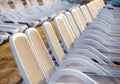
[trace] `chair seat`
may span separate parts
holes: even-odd
[[[89,75],[89,76],[100,84],[108,84],[106,83],[111,84],[120,84],[119,80],[120,82],[120,78],[118,77],[114,77],[110,76],[112,77],[108,76],[94,75]],[[70,83],[74,81],[74,83],[75,84],[85,84],[85,83],[78,79],[78,80],[71,76],[65,76],[61,78],[57,81],[59,82],[60,81],[61,82],[62,80],[63,84],[74,84],[72,83]]]
[[[120,66],[118,65],[100,65],[103,67],[108,70],[115,70],[120,71]]]
[[[105,76],[95,75],[89,75],[89,76],[100,84],[120,84],[120,77]]]
[[[27,25],[23,24],[19,24],[7,23],[2,23],[1,25],[0,23],[0,27],[13,27],[11,28],[15,27],[19,29],[20,32],[21,30],[21,32],[27,29],[28,28]]]
[[[0,27],[0,31],[5,32],[12,33],[10,34],[18,33],[20,31],[16,28],[4,27]]]
[[[60,83],[62,82],[64,84],[74,84],[72,83],[76,84],[74,83],[79,84],[85,84],[82,80],[74,78],[75,77],[69,76],[64,76],[60,78],[57,82],[61,82]]]
[[[109,57],[120,58],[120,54],[116,53],[103,52],[102,52],[105,56]]]

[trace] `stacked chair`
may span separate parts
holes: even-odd
[[[0,45],[1,45],[7,40],[8,40],[11,35],[19,32],[23,32],[29,27],[27,25],[23,24],[18,24],[17,22],[13,24],[14,23],[9,23],[2,20],[4,17],[4,20],[6,16],[7,15],[3,14],[6,10],[7,11],[6,7],[3,7],[3,3],[4,4],[2,1],[2,0],[0,2],[0,10],[3,12],[0,12],[0,33],[1,31],[0,38],[1,36],[0,41]]]
[[[23,78],[23,83],[28,84],[65,84],[107,84],[105,83],[114,84],[119,84],[120,82],[120,45],[120,32],[119,25],[120,27],[119,18],[120,14],[118,10],[120,9],[112,6],[108,4],[106,6],[102,0],[94,0],[85,5],[71,4],[67,2],[61,1],[56,2],[51,5],[44,6],[39,6],[35,0],[30,0],[32,1],[26,0],[27,3],[26,8],[21,8],[19,11],[18,9],[21,3],[19,0],[13,0],[15,5],[15,10],[10,11],[10,15],[14,14],[20,17],[25,14],[29,15],[21,19],[21,21],[33,21],[31,22],[37,21],[42,25],[46,39],[50,48],[51,54],[47,49],[38,31],[33,26],[25,31],[25,33],[18,33],[10,36],[10,42],[13,54],[20,72]],[[49,21],[51,21],[53,18],[59,38],[57,38],[52,26]],[[1,37],[4,36],[4,40],[9,37],[9,34],[4,33],[0,33]],[[36,19],[35,15],[38,15],[40,12],[40,14]],[[50,11],[52,12],[47,13],[46,10]],[[34,12],[34,14],[30,13]],[[23,7],[25,6],[20,6]]]
[[[9,0],[1,0],[0,3],[0,11],[1,9],[0,16],[0,21],[1,25],[0,30],[2,32],[6,32],[11,34],[9,35],[20,32],[24,32],[28,27],[36,27],[40,25],[45,21],[50,21],[58,14],[59,14],[60,10],[62,12],[66,10],[71,7],[76,6],[75,4],[68,4],[70,3],[63,1],[65,2],[57,2],[54,4],[48,6],[44,5],[40,6],[38,5],[37,0],[26,0],[26,5],[23,5],[21,0],[12,0],[14,7],[14,9],[11,8],[9,4],[8,5]],[[57,5],[58,7],[59,5],[63,5],[64,6],[60,6],[59,9],[55,9]],[[5,42],[3,41],[1,41],[1,44]],[[1,36],[3,36],[2,34]],[[69,8],[66,8],[67,7]]]

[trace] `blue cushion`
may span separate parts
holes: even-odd
[[[62,1],[67,1],[73,3],[80,3],[84,1],[82,0],[64,0]]]
[[[120,0],[109,0],[108,3],[114,6],[120,6]]]

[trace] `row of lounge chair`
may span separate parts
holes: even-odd
[[[58,14],[57,15],[54,19],[54,24],[55,22],[57,32],[59,36],[59,40],[57,37],[53,29],[51,24],[47,21],[46,21],[42,24],[44,32],[45,35],[51,51],[50,55],[38,31],[34,28],[30,28],[25,31],[25,33],[18,33],[11,36],[10,41],[11,47],[18,67],[23,78],[23,82],[21,83],[30,84],[108,84],[106,83],[113,84],[119,84],[120,82],[120,65],[119,67],[120,59],[119,57],[120,53],[119,47],[120,49],[119,36],[120,32],[119,25],[119,13],[120,8],[114,7],[110,5],[105,5],[103,1],[104,0],[94,0],[89,3],[86,5],[79,6],[81,5],[75,5],[63,12]],[[54,59],[56,61],[53,61],[53,57]]]
[[[12,0],[14,8],[14,9],[11,8],[9,4],[9,0],[1,0],[0,3],[0,11],[1,9],[0,16],[0,31],[3,32],[8,33],[9,35],[20,32],[24,32],[28,27],[36,27],[40,25],[45,21],[49,21],[53,19],[59,12],[63,12],[67,9],[75,5],[73,4],[69,4],[69,3],[64,1],[64,2],[59,1],[52,4],[52,3],[48,5],[41,5],[40,7],[37,1],[38,0],[24,0],[26,1],[26,5],[23,5],[22,1],[20,0]],[[2,36],[4,35],[0,35],[1,38],[4,39],[6,39]],[[1,43],[0,44],[4,43],[5,40],[3,41],[0,40]]]

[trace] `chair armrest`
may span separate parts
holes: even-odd
[[[71,64],[75,63],[78,64],[82,65],[80,64],[84,65],[84,67],[88,69],[97,74],[102,75],[108,75],[107,71],[104,70],[104,72],[101,68],[97,67],[96,66],[96,65],[91,62],[86,61],[88,60],[87,58],[87,60],[79,58],[69,58],[65,60],[60,67],[60,68],[64,68],[70,65]],[[79,66],[78,67],[79,69]],[[73,68],[74,68],[74,67],[73,66]]]
[[[98,83],[86,75],[79,71],[74,69],[61,69],[57,71],[51,76],[51,77],[49,81],[51,82],[55,82],[56,81],[61,77],[66,75],[71,76],[73,76],[77,78],[82,80],[88,84],[98,84]]]
[[[72,55],[73,58],[74,56],[73,55],[76,54],[75,57],[80,57],[81,58],[81,55],[82,55],[82,57],[84,56],[84,57],[86,57],[91,59],[94,59],[99,62],[98,63],[100,63],[100,64],[108,64],[104,61],[99,56],[86,49],[74,49],[74,50],[72,50],[72,52],[69,54]],[[71,57],[71,56],[68,56],[68,57]],[[80,56],[78,56],[79,54]],[[77,56],[76,56],[77,55]]]
[[[110,64],[113,64],[111,60],[108,59],[105,55],[101,54],[98,50],[93,47],[89,45],[81,44],[77,45],[79,46],[74,47],[74,49],[86,49],[100,57],[101,59],[105,59],[103,60]]]

